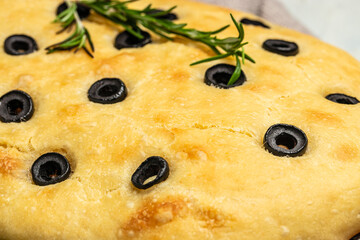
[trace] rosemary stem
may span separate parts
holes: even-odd
[[[74,16],[77,26],[82,29],[84,28],[84,27],[81,20],[80,19],[80,18],[77,11],[74,12]],[[71,7],[71,3],[70,0],[65,0],[66,3],[69,8]],[[76,4],[75,2],[74,4]]]

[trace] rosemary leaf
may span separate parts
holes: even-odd
[[[78,15],[77,11],[77,7],[76,3],[72,3],[67,0],[66,1],[68,8],[59,14],[53,22],[61,23],[63,29],[57,33],[60,33],[69,28],[74,24],[76,25],[75,31],[65,40],[47,47],[46,49],[48,54],[58,51],[62,51],[75,49],[75,54],[79,49],[84,49],[89,56],[93,58],[92,52],[94,52],[94,47],[89,33],[87,29],[83,25]],[[86,46],[87,42],[90,45],[91,53]]]
[[[227,84],[227,85],[231,85],[235,83],[237,81],[241,74],[241,63],[238,55],[236,55],[236,66],[235,70],[230,79],[228,83]]]
[[[233,54],[229,53],[225,53],[227,54],[216,55],[216,56],[201,60],[190,64],[190,66],[192,66],[203,63],[212,61],[228,57],[229,56]]]

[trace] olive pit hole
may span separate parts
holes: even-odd
[[[99,89],[99,90],[98,94],[102,97],[107,97],[115,95],[118,91],[119,93],[120,88],[118,86],[114,85],[106,85]]]
[[[17,51],[17,52],[22,53],[26,52],[30,50],[30,47],[28,43],[23,41],[16,41],[12,43],[12,48]]]
[[[141,184],[145,185],[146,184],[155,180],[158,174],[161,169],[162,168],[158,165],[151,164],[153,165],[150,165],[145,174],[143,174],[139,180],[140,180]]]
[[[137,38],[137,37],[130,34],[128,38],[127,38],[125,42],[129,45],[132,45],[141,43],[143,40],[144,39]]]
[[[272,45],[275,47],[278,48],[288,48],[289,46],[285,44],[277,43]]]
[[[224,72],[218,72],[213,75],[215,76],[213,76],[216,81],[216,82],[220,83],[227,84],[231,78],[232,75],[228,73]]]
[[[334,94],[330,94],[325,97],[326,99],[339,104],[354,105],[359,103],[359,100],[356,98],[345,94],[339,93],[332,93]]]
[[[49,181],[55,178],[59,175],[61,175],[62,170],[60,164],[57,162],[53,161],[49,161],[40,166],[40,171],[39,169],[40,176],[43,180],[48,181]]]
[[[349,100],[350,99],[344,98],[340,98],[336,100],[337,103],[344,104],[352,104],[354,103]]]
[[[276,137],[276,145],[282,148],[289,150],[293,149],[297,144],[297,142],[296,138],[291,135],[286,133],[283,133]]]
[[[146,179],[145,180],[143,183],[144,185],[153,181],[156,179],[157,175],[152,175],[154,176],[151,176]]]
[[[21,113],[24,107],[23,104],[23,102],[16,99],[9,101],[7,104],[8,113],[11,115],[17,115]]]

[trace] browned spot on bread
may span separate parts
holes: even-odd
[[[188,159],[193,160],[207,160],[208,158],[208,153],[207,153],[205,148],[201,146],[190,145],[186,145],[181,149],[183,149],[182,152],[186,154],[183,156],[187,156]]]
[[[326,123],[334,125],[338,125],[342,123],[342,120],[335,115],[331,113],[323,112],[323,111],[307,109],[307,110],[304,111],[304,114],[308,121],[309,121],[322,124]]]
[[[12,172],[13,171],[19,167],[19,162],[16,157],[10,155],[7,151],[1,150],[0,151],[0,172],[4,174],[11,174]]]
[[[57,189],[53,186],[51,186],[47,188],[41,188],[37,194],[39,198],[46,199],[48,201],[50,201],[56,198],[58,192],[56,191]]]
[[[197,213],[198,216],[202,222],[203,227],[206,228],[211,229],[224,227],[226,223],[227,219],[227,217],[222,214],[217,210],[213,208],[207,208],[205,209],[200,209]]]
[[[186,209],[186,202],[177,198],[176,200],[169,200],[158,202],[149,201],[144,204],[130,219],[127,223],[125,223],[121,229],[121,232],[128,237],[136,236],[138,234],[149,229],[166,224],[170,222],[175,218],[180,215],[182,211]]]
[[[78,105],[70,105],[63,108],[59,111],[59,116],[66,117],[73,117],[77,115],[80,115],[84,113],[85,110],[86,112],[85,106],[81,104],[76,104]]]
[[[178,70],[174,72],[173,72],[170,77],[173,81],[186,81],[190,78],[190,74],[187,72],[179,70]]]
[[[157,123],[162,124],[168,123],[170,120],[169,114],[168,114],[165,112],[157,112],[159,113],[155,113],[153,116],[153,120]]]
[[[333,155],[337,160],[344,161],[352,161],[358,157],[359,156],[359,152],[358,148],[354,145],[346,144],[342,144],[335,148]]]

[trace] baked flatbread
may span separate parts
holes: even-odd
[[[256,60],[256,65],[248,62],[242,67],[247,80],[240,86],[224,90],[204,83],[205,72],[211,67],[221,63],[235,65],[234,58],[189,67],[190,63],[215,55],[206,46],[178,37],[172,42],[152,35],[152,42],[140,48],[115,49],[114,39],[123,28],[107,24],[93,14],[83,22],[91,33],[96,49],[93,60],[83,50],[76,53],[60,52],[47,55],[43,48],[64,39],[65,34],[54,34],[61,26],[51,23],[61,0],[1,0],[0,5],[0,43],[13,34],[29,35],[37,42],[38,50],[26,55],[14,56],[0,50],[0,96],[17,89],[31,96],[34,111],[30,119],[17,122],[0,122],[0,239],[88,239],[182,239],[252,239],[289,239],[348,240],[360,231],[360,104],[342,104],[347,99],[335,102],[325,98],[331,94],[342,94],[360,99],[360,63],[347,53],[306,35],[271,24],[250,14],[185,0],[141,0],[128,6],[141,9],[151,2],[155,8],[166,9],[176,4],[177,21],[200,30],[213,30],[231,23],[230,12],[238,20],[247,18],[260,21],[271,28],[245,24],[246,52]],[[294,126],[305,134],[308,142],[302,156],[278,156],[269,150],[264,139],[265,134],[275,123]],[[31,171],[36,160],[47,153],[56,153],[67,158],[71,171],[63,181],[43,186],[36,184]],[[95,82],[104,78],[118,78],[126,85],[127,95],[123,101],[111,104],[101,104],[89,100],[88,91]],[[169,174],[148,189],[138,189],[131,180],[138,167],[147,159],[156,156],[167,161]],[[298,53],[294,56],[284,56],[264,49],[263,43],[270,39],[292,42],[298,44]],[[218,37],[238,36],[236,28],[232,25]],[[283,149],[292,148],[285,139],[277,145]]]

